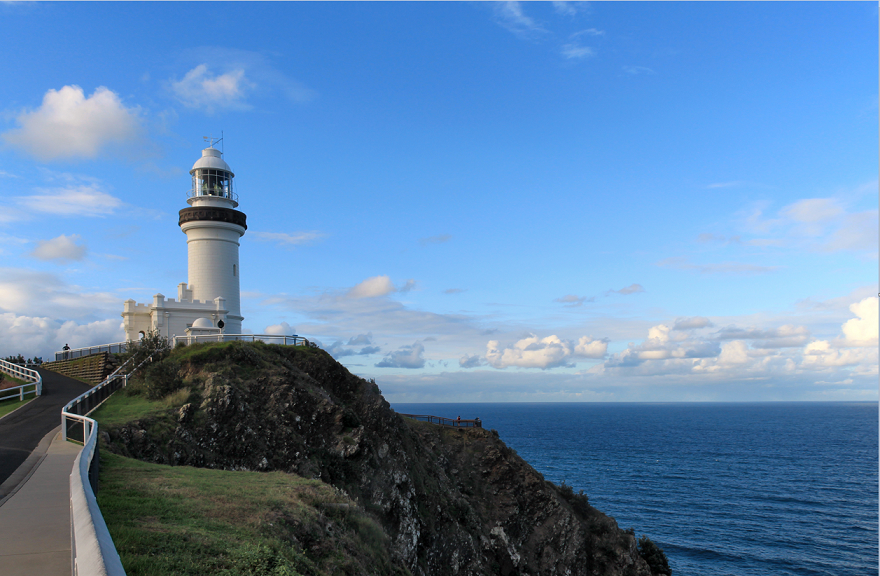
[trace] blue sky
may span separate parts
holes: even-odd
[[[50,355],[54,350],[120,340],[122,300],[150,301],[155,292],[171,296],[187,275],[185,238],[176,224],[205,135],[221,135],[249,227],[241,248],[244,327],[254,333],[296,333],[317,340],[355,373],[376,380],[390,401],[557,401],[876,400],[878,396],[878,13],[876,3],[228,3],[0,3],[1,48],[0,95],[0,354]]]

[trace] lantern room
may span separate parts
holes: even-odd
[[[233,207],[238,207],[238,198],[233,188],[233,182],[234,174],[228,164],[223,160],[221,151],[210,147],[202,150],[202,156],[193,166],[190,172],[192,179],[192,188],[189,193],[188,204],[193,205],[195,200],[216,198],[230,201]]]

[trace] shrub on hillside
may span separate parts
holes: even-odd
[[[247,544],[241,548],[232,551],[231,558],[234,568],[222,571],[220,576],[299,576],[291,563],[281,555],[276,553],[266,545],[258,544]]]
[[[639,538],[638,545],[640,555],[647,563],[653,575],[658,576],[671,576],[672,572],[669,567],[667,558],[663,550],[651,541],[648,537],[643,535]]]
[[[165,360],[149,364],[143,374],[144,386],[147,398],[155,400],[160,399],[182,388],[185,384],[179,374],[181,366],[180,363],[172,359],[165,359]]]
[[[588,497],[582,489],[575,493],[572,487],[568,485],[563,481],[559,487],[559,490],[564,499],[571,505],[574,510],[584,516],[588,516],[590,510]]]
[[[127,351],[121,355],[121,360],[126,361],[133,357],[134,358],[129,365],[132,369],[151,356],[154,362],[164,358],[170,353],[170,345],[167,338],[159,335],[158,331],[150,331],[142,338],[136,342],[132,341],[127,342]]]

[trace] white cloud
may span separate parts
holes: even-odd
[[[117,318],[102,320],[81,324],[69,320],[63,321],[47,317],[25,316],[12,313],[0,313],[0,357],[21,353],[24,357],[41,356],[45,361],[54,360],[53,353],[62,349],[65,344],[69,344],[71,348],[77,348],[123,341],[124,337],[121,319]]]
[[[831,220],[842,214],[844,210],[834,198],[813,198],[800,200],[783,208],[781,214],[797,222],[804,223],[816,223]]]
[[[415,289],[418,283],[413,279],[407,279],[404,286],[399,289],[399,292],[404,293],[409,292]]]
[[[422,356],[424,349],[423,345],[419,342],[415,342],[412,346],[402,346],[397,350],[386,355],[384,359],[375,365],[376,367],[387,368],[401,368],[414,369],[423,368],[425,364],[425,360]]]
[[[607,291],[606,294],[616,293],[622,295],[628,295],[638,293],[645,292],[645,289],[639,284],[634,283],[629,286],[623,288],[618,290],[614,290],[612,289]]]
[[[502,369],[512,366],[527,368],[534,368],[547,369],[562,366],[567,366],[573,355],[586,358],[600,358],[604,356],[607,350],[607,342],[603,340],[595,340],[591,337],[581,337],[576,344],[553,335],[540,339],[535,334],[531,335],[501,349],[498,340],[492,340],[488,342],[485,358],[488,363],[495,368]]]
[[[289,336],[295,334],[295,330],[289,323],[285,322],[281,322],[280,324],[276,324],[268,326],[265,329],[264,334],[271,335],[284,335]]]
[[[794,378],[809,379],[808,374],[818,371],[828,375],[823,381],[841,381],[847,378],[865,377],[877,374],[878,299],[871,296],[851,305],[850,312],[857,317],[842,323],[843,339],[810,341],[810,330],[804,326],[788,324],[768,328],[740,327],[732,324],[712,333],[700,335],[700,330],[713,326],[707,319],[699,317],[680,319],[672,329],[662,324],[651,327],[645,340],[638,345],[630,343],[627,349],[610,357],[606,362],[591,369],[591,373],[611,377],[618,376],[659,378],[675,374],[683,382],[728,382],[737,380]]]
[[[583,46],[577,43],[573,42],[564,44],[561,49],[561,54],[567,59],[580,59],[595,56],[596,54],[595,50],[591,47]]]
[[[354,355],[357,353],[353,350],[345,347],[345,345],[341,341],[337,341],[328,347],[323,348],[327,352],[336,359],[342,358],[348,356]]]
[[[738,262],[726,262],[703,264],[694,264],[689,262],[686,258],[680,257],[669,257],[654,264],[658,266],[682,270],[693,271],[705,274],[734,274],[741,275],[766,273],[776,271],[779,267],[775,266],[764,266]]]
[[[803,367],[813,370],[826,370],[843,367],[852,369],[852,375],[876,375],[878,371],[878,329],[878,298],[872,296],[851,304],[848,309],[857,318],[852,318],[843,323],[841,327],[844,337],[833,340],[816,340],[808,344],[803,351]]]
[[[250,234],[258,240],[275,242],[279,246],[292,247],[309,244],[316,240],[325,236],[324,234],[316,231],[308,232],[285,233],[265,232],[251,232]]]
[[[857,317],[849,320],[843,324],[842,330],[849,346],[878,346],[878,332],[880,328],[878,324],[878,297],[870,297],[849,306],[849,310]]]
[[[85,245],[75,243],[81,239],[79,235],[61,235],[53,239],[38,241],[37,247],[29,254],[38,259],[46,261],[53,260],[82,260],[85,256],[87,249]]]
[[[18,205],[26,211],[70,217],[93,217],[110,215],[123,204],[119,199],[101,190],[96,186],[83,184],[57,188],[36,188],[37,193],[29,196],[19,197],[15,199]]]
[[[466,354],[459,359],[459,366],[466,369],[479,367],[486,364],[486,359],[477,354],[470,355]]]
[[[822,248],[827,251],[833,252],[840,251],[872,251],[876,253],[878,241],[878,210],[870,210],[858,213],[848,214],[843,217],[838,228],[832,232]]]
[[[41,107],[33,111],[25,111],[16,118],[21,127],[4,133],[2,137],[8,145],[21,150],[43,161],[78,158],[95,158],[108,146],[127,145],[139,141],[142,133],[138,108],[126,108],[117,94],[104,87],[100,87],[87,99],[79,86],[72,85],[56,90],[49,90],[44,96]]]
[[[560,14],[568,16],[572,16],[576,15],[578,11],[572,2],[564,1],[553,1],[552,3],[555,11]]]
[[[284,74],[274,67],[266,56],[258,52],[234,49],[218,46],[203,46],[183,51],[180,57],[191,65],[198,64],[187,73],[183,80],[171,79],[167,84],[170,92],[189,105],[201,108],[210,113],[216,109],[247,109],[251,107],[248,101],[255,97],[280,94],[291,101],[299,103],[310,101],[317,96],[316,92]]]
[[[848,211],[847,205],[837,197],[801,199],[780,209],[776,218],[764,217],[765,205],[760,205],[745,213],[738,222],[745,232],[751,234],[759,234],[763,237],[747,239],[747,245],[801,249],[822,252],[852,251],[866,253],[875,257],[878,243],[878,211],[874,209],[857,212]],[[858,188],[859,192],[867,189],[876,190],[877,182],[872,182]]]
[[[734,326],[729,326],[721,329],[714,334],[713,339],[718,340],[747,339],[754,340],[751,347],[763,349],[772,348],[799,347],[807,343],[810,337],[810,332],[806,327],[787,324],[774,329],[764,330],[753,328],[741,328]]]
[[[681,318],[677,319],[672,329],[673,330],[687,330],[704,328],[713,326],[712,322],[707,318],[698,316],[697,317]]]
[[[718,363],[724,365],[743,365],[749,363],[748,344],[741,340],[735,340],[724,344],[718,357]]]
[[[560,298],[554,299],[554,303],[555,302],[561,303],[569,307],[576,307],[580,306],[585,302],[593,302],[595,298],[580,297],[575,295],[570,294],[564,296]]]
[[[387,274],[366,279],[349,290],[348,297],[356,299],[367,298],[373,298],[385,295],[397,291]]]
[[[707,188],[710,189],[725,188],[739,186],[747,183],[743,181],[731,181],[727,182],[714,183],[707,185]]]
[[[348,346],[365,345],[372,345],[372,332],[365,334],[358,334],[357,336],[351,337],[347,343]]]
[[[701,243],[708,243],[717,242],[725,244],[738,244],[742,243],[741,237],[737,235],[727,237],[710,233],[702,233],[697,236],[697,241]]]
[[[203,63],[198,65],[187,73],[182,80],[171,82],[171,90],[181,103],[192,108],[201,108],[210,113],[217,109],[247,109],[250,107],[244,101],[248,93],[257,86],[247,78],[244,69],[238,68],[222,74],[211,74],[208,65]]]
[[[507,1],[505,2],[498,2],[493,4],[496,20],[500,25],[512,32],[522,37],[530,37],[547,31],[532,18],[526,15],[523,11],[521,3],[516,1]]]
[[[57,275],[18,268],[0,268],[0,312],[10,312],[27,316],[72,319],[90,321],[121,314],[122,302],[119,296],[108,292],[92,292],[82,286],[68,285]]]
[[[490,365],[501,370],[510,366],[546,369],[565,365],[572,352],[570,344],[553,335],[540,339],[533,334],[528,337],[518,341],[511,346],[500,349],[498,341],[492,340],[487,343],[486,358]]]
[[[605,36],[605,30],[600,30],[593,28],[589,28],[591,29],[586,29],[575,33],[570,36],[572,38],[576,38],[582,36]]]
[[[592,337],[584,336],[579,339],[577,344],[574,349],[574,355],[586,358],[603,358],[607,352],[607,340],[594,340]]]

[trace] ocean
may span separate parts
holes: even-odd
[[[485,428],[498,430],[502,440],[549,480],[584,490],[593,506],[616,519],[621,528],[633,528],[638,536],[646,534],[665,551],[675,576],[864,576],[878,573],[878,406],[877,402],[829,403],[559,403],[391,404],[397,412],[481,419]]]

